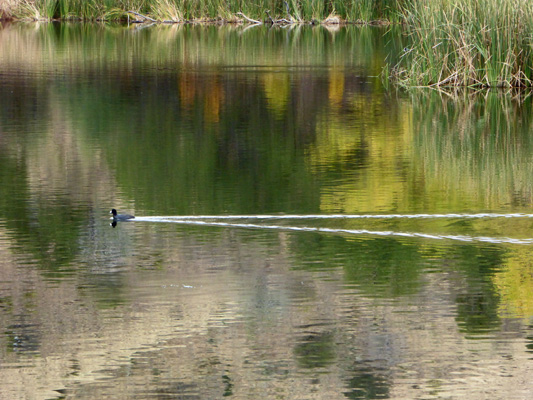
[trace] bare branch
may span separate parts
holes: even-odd
[[[269,10],[265,10],[265,12],[270,20],[272,25],[276,24],[275,23],[275,22],[271,15],[270,16],[270,12]]]
[[[153,18],[141,14],[133,11],[127,11],[128,14],[132,14],[139,17],[144,18],[142,19],[147,20],[153,22],[158,22],[154,19],[151,19]]]
[[[241,16],[247,21],[253,24],[262,24],[262,22],[257,20],[252,19],[248,17],[243,13],[241,12],[237,12],[236,15],[240,15]]]

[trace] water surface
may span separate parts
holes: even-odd
[[[399,93],[385,89],[379,76],[385,63],[393,63],[407,41],[399,29],[362,26],[277,28],[230,26],[118,26],[74,24],[13,24],[0,26],[0,373],[3,399],[69,398],[74,399],[117,398],[353,399],[530,398],[533,394],[529,382],[533,344],[532,188],[533,158],[531,98],[521,94],[496,92],[451,94],[426,91]],[[114,208],[137,215],[137,221],[110,226],[108,210]]]

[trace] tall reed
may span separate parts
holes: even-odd
[[[470,0],[410,0],[402,7],[412,41],[411,47],[406,48],[400,63],[394,69],[394,76],[399,83],[408,86],[466,86],[499,87],[531,86],[532,70],[533,2],[526,0]]]
[[[44,0],[36,1],[26,0],[22,0],[19,4],[15,6],[13,13],[16,17],[25,19],[44,20],[48,20],[53,18],[56,16],[57,8],[57,0]]]
[[[367,22],[379,20],[393,22],[399,22],[401,17],[399,11],[404,0],[333,0],[331,4],[333,5],[334,9],[348,21],[356,21]]]
[[[170,0],[154,0],[154,4],[152,8],[152,15],[155,19],[160,20],[166,20],[170,21],[179,22],[184,19],[184,14],[182,9],[178,3],[174,1]]]
[[[274,17],[281,18],[289,18],[295,21],[323,20],[331,15],[336,15],[341,19],[353,22],[360,21],[395,19],[401,0],[257,0],[253,1],[241,0],[3,0],[8,3],[0,3],[0,9],[6,17],[12,14],[19,18],[44,19],[58,18],[63,19],[77,18],[86,20],[103,19],[124,19],[127,11],[133,11],[145,14],[159,21],[179,21],[195,19],[217,19],[230,20],[234,19],[237,12],[242,12],[254,19],[266,19],[266,10]]]
[[[55,18],[60,19],[73,19],[94,20],[99,19],[103,20],[110,19],[120,19],[125,17],[125,12],[128,8],[130,2],[118,0],[21,0],[11,8],[11,12],[14,17],[21,19],[50,20]],[[144,3],[144,0],[137,0],[137,5]]]

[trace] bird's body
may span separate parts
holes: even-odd
[[[110,212],[113,216],[113,220],[116,221],[123,221],[132,219],[136,218],[132,215],[126,214],[117,214],[117,213],[116,209],[112,209]]]

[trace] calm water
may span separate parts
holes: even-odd
[[[148,28],[74,24],[21,24],[0,26],[0,399],[214,399],[224,397],[239,399],[523,399],[532,398],[533,306],[533,222],[531,215],[533,198],[533,99],[522,93],[441,93],[419,90],[404,94],[385,90],[378,75],[406,44],[399,30],[370,27],[270,29],[258,27],[153,26]],[[113,207],[139,216],[137,221],[110,226],[108,210]]]

